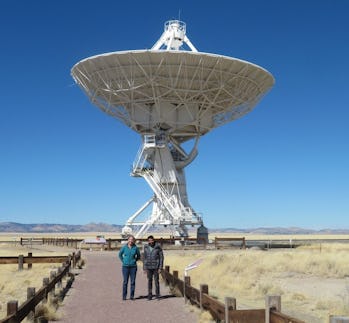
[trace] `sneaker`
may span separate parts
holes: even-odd
[[[125,301],[126,299],[126,297],[123,297],[122,300]]]
[[[147,298],[149,300],[153,299],[152,298],[152,295],[148,295]]]

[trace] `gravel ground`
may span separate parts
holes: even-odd
[[[154,299],[150,301],[146,300],[147,290],[147,279],[140,266],[137,274],[135,300],[122,301],[122,284],[121,263],[117,257],[117,252],[84,251],[82,257],[87,261],[84,269],[80,270],[60,309],[61,322],[74,323],[83,322],[90,323],[129,322],[135,322],[154,323],[161,322],[185,323],[198,322],[198,318],[196,314],[190,311],[188,306],[185,306],[183,298],[173,297],[169,292],[168,288],[163,284],[161,286],[161,298],[158,300]]]

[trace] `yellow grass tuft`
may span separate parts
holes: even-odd
[[[36,319],[40,320],[42,318],[46,319],[48,321],[57,321],[61,319],[61,315],[58,314],[57,311],[58,304],[57,304],[53,302],[49,302],[45,304],[41,303],[36,307],[35,314]]]

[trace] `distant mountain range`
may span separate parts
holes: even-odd
[[[0,222],[0,232],[19,232],[46,233],[50,233],[81,232],[121,232],[123,225],[118,225],[102,223],[91,223],[83,225],[57,224],[39,223],[41,224],[26,224],[11,222]]]
[[[288,234],[345,234],[349,234],[349,229],[323,229],[319,230],[309,229],[297,227],[260,227],[262,228],[239,229],[229,228],[209,229],[210,233],[218,232],[223,233],[231,233],[266,234],[273,234],[277,235]]]
[[[123,225],[100,223],[91,223],[83,225],[59,224],[40,223],[38,224],[26,224],[11,222],[0,222],[0,233],[8,232],[37,233],[51,233],[96,232],[121,232]],[[315,230],[296,227],[264,227],[260,228],[241,229],[233,228],[209,228],[210,233],[218,232],[221,233],[234,233],[257,234],[349,234],[349,229],[329,229]],[[152,230],[153,232],[158,230]]]

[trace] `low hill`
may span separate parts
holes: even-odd
[[[62,224],[39,223],[33,224],[25,224],[13,222],[0,222],[0,233],[3,232],[43,233],[85,232],[121,232],[123,225],[110,224],[104,223],[90,223],[82,225]],[[284,234],[349,234],[349,229],[327,229],[317,230],[295,227],[262,227],[260,228],[239,229],[237,228],[209,228],[209,233],[232,233],[255,234],[279,234],[277,235]],[[161,232],[161,229],[155,227],[150,230],[152,232]],[[193,229],[189,228],[191,232]]]
[[[38,233],[43,232],[47,233],[62,232],[60,233],[67,232],[121,232],[121,228],[124,226],[111,224],[101,223],[91,223],[83,225],[59,224],[51,224],[47,223],[35,224],[26,224],[11,222],[0,222],[0,232],[29,232]]]

